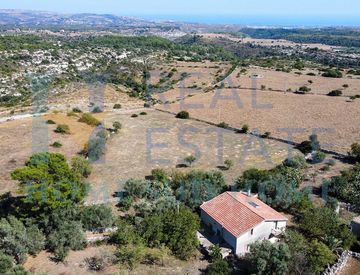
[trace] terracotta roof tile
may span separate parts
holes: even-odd
[[[281,221],[285,221],[288,219],[261,201],[256,197],[252,196],[250,197],[240,192],[226,192],[211,200],[202,204],[200,208],[225,228],[229,232],[234,236],[238,237],[263,221],[272,221],[276,220]]]

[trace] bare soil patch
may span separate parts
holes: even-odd
[[[356,275],[360,274],[360,261],[356,259],[351,257],[348,261],[346,266],[345,267],[339,274],[340,275]]]

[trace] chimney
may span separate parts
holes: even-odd
[[[251,191],[252,190],[248,189],[247,194],[248,197],[251,197]]]

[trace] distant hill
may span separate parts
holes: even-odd
[[[49,12],[32,11],[14,10],[0,10],[0,25],[25,27],[48,26],[75,26],[98,27],[132,26],[147,25],[153,25],[154,22],[136,18],[125,17],[106,14],[61,14]]]

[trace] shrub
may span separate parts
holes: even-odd
[[[350,86],[348,84],[344,84],[343,87],[344,88],[348,88]]]
[[[104,111],[98,106],[97,106],[93,108],[92,113],[100,113]]]
[[[82,225],[83,223],[84,229],[91,231],[100,231],[104,229],[109,228],[114,225],[115,219],[115,218],[112,213],[112,209],[110,207],[103,205],[92,205],[94,206],[85,207],[80,214]]]
[[[7,272],[13,267],[13,263],[14,259],[11,257],[2,253],[0,253],[0,274],[8,274]]]
[[[143,116],[146,115],[148,114],[145,112],[142,112],[139,114]]]
[[[134,201],[133,197],[129,196],[125,196],[127,197],[122,198],[119,203],[120,208],[124,211],[128,211],[131,207],[133,205]]]
[[[320,151],[317,151],[313,154],[312,159],[312,163],[316,164],[321,163],[325,160],[326,156],[326,154]]]
[[[88,269],[92,271],[100,271],[104,270],[106,264],[103,258],[96,256],[93,257],[87,258],[86,257],[85,261],[88,266]]]
[[[51,146],[55,148],[61,148],[62,146],[62,144],[60,142],[56,141],[51,145]]]
[[[158,181],[164,183],[169,181],[169,178],[167,173],[164,169],[158,168],[151,170],[151,172],[152,178],[156,181]]]
[[[336,69],[328,69],[321,75],[324,77],[337,78],[341,78],[343,77],[342,72]]]
[[[105,153],[106,147],[105,145],[106,141],[104,138],[96,137],[95,138],[91,138],[87,145],[84,149],[85,152],[89,158],[90,161],[96,161],[100,159]]]
[[[228,159],[226,160],[225,160],[224,164],[227,170],[229,170],[232,166],[233,168],[234,162],[232,160]]]
[[[121,109],[122,108],[121,104],[114,104],[113,109]]]
[[[298,156],[290,157],[292,158],[287,158],[283,163],[284,166],[289,167],[295,168],[298,169],[302,169],[306,167],[306,161],[304,157],[302,156],[296,155]]]
[[[70,134],[70,130],[69,126],[64,124],[59,124],[61,125],[58,125],[56,129],[55,128],[54,132],[62,134]]]
[[[185,162],[191,167],[194,162],[196,161],[196,157],[192,155],[190,155],[184,158],[184,162]]]
[[[139,116],[136,114],[132,114],[131,117],[133,118],[137,118]]]
[[[211,260],[211,262],[215,262],[219,260],[222,260],[222,251],[219,245],[213,245],[211,248],[211,250],[209,254],[209,256]]]
[[[56,122],[52,120],[47,120],[46,122],[47,124],[52,125],[56,124]]]
[[[186,174],[178,173],[172,176],[171,186],[175,193],[177,199],[182,202],[187,206],[193,209],[197,209],[204,201],[207,201],[213,198],[225,190],[226,183],[223,174],[219,171],[212,171],[208,172],[200,171],[192,171]]]
[[[117,133],[122,127],[122,124],[120,122],[116,121],[113,123],[113,127]]]
[[[251,274],[288,274],[288,264],[291,258],[289,247],[283,243],[276,244],[272,244],[268,241],[264,241],[262,242],[257,242],[250,245],[250,253],[246,256],[250,263],[251,261],[253,271]]]
[[[326,95],[331,96],[341,96],[342,95],[342,91],[340,90],[334,90],[330,92]]]
[[[75,107],[71,110],[75,113],[82,113],[82,110],[80,108],[76,107]]]
[[[94,117],[89,113],[84,113],[79,120],[79,122],[86,123],[87,125],[95,127],[101,124],[101,122]]]
[[[315,275],[316,274],[321,274],[327,266],[333,264],[336,258],[336,257],[332,252],[324,243],[318,241],[318,240],[314,240],[310,243],[309,260],[310,264]]]
[[[329,194],[337,198],[342,201],[354,204],[360,204],[359,182],[360,174],[360,164],[356,164],[351,170],[342,171],[340,176],[331,177],[330,181],[323,183],[328,186],[329,190]]]
[[[229,266],[228,262],[222,259],[220,260],[218,260],[210,264],[207,268],[207,273],[205,274],[212,275],[230,275],[231,273],[231,269]]]
[[[179,112],[176,116],[176,118],[183,119],[189,119],[190,117],[189,113],[186,111],[183,111]]]
[[[70,112],[69,113],[68,111],[67,116],[72,117],[77,117],[77,113],[76,113],[72,111]]]
[[[76,156],[72,158],[72,164],[71,162],[72,171],[77,174],[81,176],[86,178],[91,174],[92,170],[91,166],[89,162],[89,161],[84,158],[79,156]]]
[[[224,129],[228,129],[230,127],[229,124],[225,123],[226,122],[222,122],[217,125],[217,126]]]
[[[109,134],[107,130],[103,129],[101,129],[98,133],[97,131],[96,137],[98,137],[104,140],[106,140],[108,138]]]
[[[360,145],[359,143],[355,143],[351,145],[351,150],[350,154],[355,160],[360,161]]]
[[[303,86],[299,88],[299,91],[306,93],[306,92],[310,92],[311,90],[311,88],[304,86]]]
[[[49,250],[55,253],[55,257],[60,261],[64,260],[70,250],[80,250],[86,248],[86,239],[82,227],[82,223],[75,221],[68,221],[61,224],[54,230],[50,233],[47,239],[47,245]]]
[[[271,136],[271,132],[266,132],[262,135],[260,136],[263,138],[269,138]]]
[[[320,143],[319,143],[317,135],[311,135],[307,141],[303,141],[303,142],[296,146],[296,149],[300,150],[303,154],[307,154],[312,152],[315,151],[319,151],[320,149]]]
[[[249,126],[246,124],[244,124],[240,130],[237,132],[240,133],[247,134],[249,131]]]
[[[125,184],[124,189],[128,194],[130,197],[137,198],[143,198],[146,192],[146,189],[148,184],[145,182],[141,180],[129,179]]]

